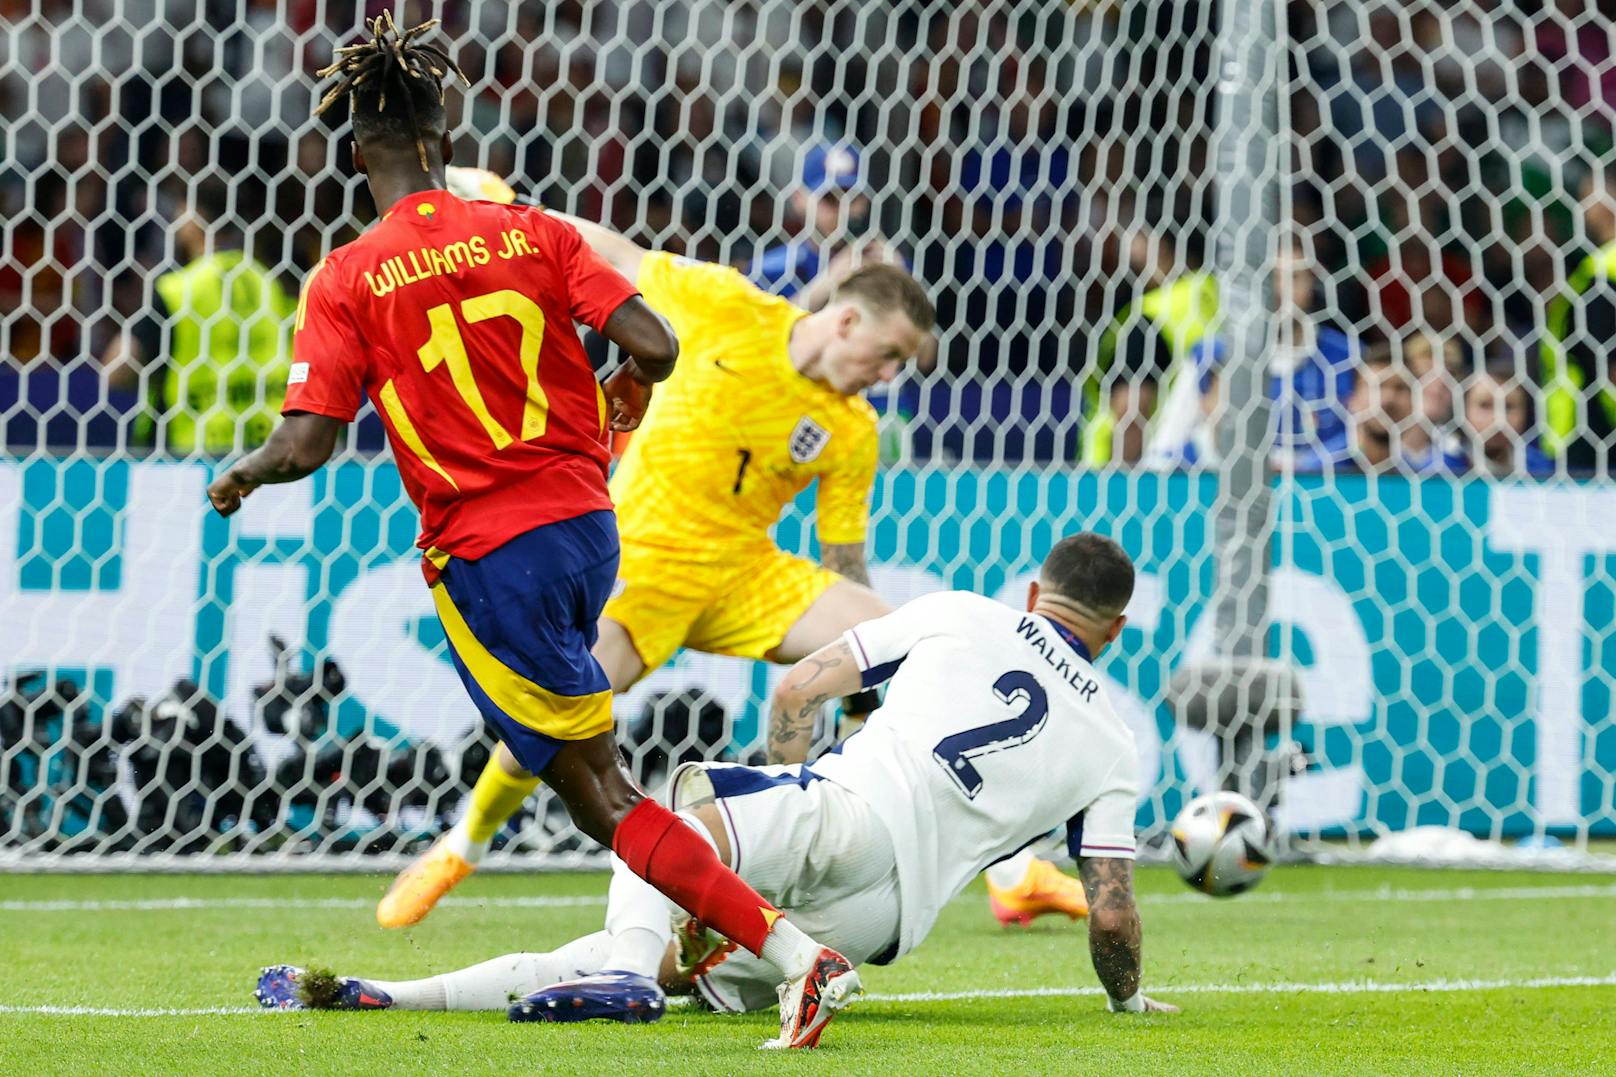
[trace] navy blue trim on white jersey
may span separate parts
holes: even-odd
[[[895,675],[902,663],[902,659],[878,665],[861,672],[862,688],[867,689],[875,688],[889,680]]]
[[[856,629],[852,629],[847,633],[852,639],[857,650],[855,657],[861,669],[861,686],[865,689],[875,688],[891,679],[895,674],[907,655],[885,663],[871,664],[867,653]]]
[[[788,785],[796,785],[805,789],[814,781],[824,780],[805,765],[795,774],[787,773],[771,774],[757,768],[742,766],[709,767],[705,772],[712,784],[715,797],[719,799],[733,798]]]
[[[1069,855],[1075,860],[1082,860],[1082,844],[1084,825],[1084,812],[1078,812],[1066,823],[1066,842]]]
[[[1046,615],[1041,615],[1052,627],[1057,634],[1083,659],[1092,664],[1093,658],[1086,644],[1065,626]]]

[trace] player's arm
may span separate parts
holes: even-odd
[[[209,485],[208,495],[213,506],[222,516],[229,516],[239,509],[242,499],[262,485],[291,482],[304,478],[325,464],[333,454],[345,423],[341,420],[310,412],[289,413],[260,448],[229,467]]]
[[[576,229],[586,244],[618,272],[632,282],[638,279],[641,262],[648,251],[619,232],[598,223],[567,214],[550,211],[553,217],[570,225]]]
[[[143,368],[158,359],[161,348],[162,327],[169,317],[167,307],[161,296],[154,293],[151,305],[131,326],[126,332],[117,334],[103,351],[102,360],[108,385],[114,390],[129,391],[139,388],[140,374]]]
[[[629,354],[634,365],[648,384],[663,381],[672,374],[680,350],[678,341],[669,322],[654,310],[640,296],[634,296],[620,304],[602,328],[602,334]]]
[[[858,617],[873,617],[890,610],[872,590],[865,555],[865,544],[862,538],[855,542],[821,543],[820,560],[822,565],[865,589],[842,587],[831,596],[837,604],[829,612],[845,624]],[[872,687],[861,687],[849,692],[841,700],[843,723],[838,731],[838,740],[850,736],[880,704],[880,694]]]
[[[770,761],[779,764],[805,761],[820,709],[833,699],[871,693],[892,677],[915,645],[936,632],[941,620],[947,616],[947,593],[920,597],[900,608],[846,630],[840,639],[823,647],[792,667],[774,690],[769,737]]]
[[[1569,333],[1565,348],[1566,356],[1582,374],[1585,384],[1605,367],[1607,350],[1611,340],[1616,339],[1616,300],[1608,284],[1599,284],[1581,296],[1574,310],[1574,322],[1579,318],[1581,331]],[[1563,418],[1553,432],[1569,444],[1576,436],[1575,424],[1567,427]],[[1578,396],[1589,394],[1591,390],[1576,387],[1576,383],[1567,379],[1562,385]],[[1595,396],[1587,395],[1589,409],[1597,406]],[[1548,422],[1554,423],[1554,414],[1560,409],[1552,409]],[[1570,370],[1562,370],[1562,374],[1569,374]]]
[[[866,536],[869,514],[869,499],[878,457],[877,442],[873,428],[821,478],[816,496],[817,524],[821,564],[845,579],[866,589],[871,588],[866,552]],[[846,723],[842,735],[850,736],[879,705],[880,698],[873,685],[868,685],[842,699],[842,710]],[[868,601],[881,605],[872,593],[865,596]]]
[[[627,352],[630,357],[603,383],[603,392],[612,405],[611,428],[623,433],[638,428],[649,406],[653,386],[672,375],[680,346],[669,323],[647,305],[641,297],[634,296],[621,303],[601,329],[602,334]]]
[[[856,542],[822,544],[820,561],[823,566],[854,582],[867,587],[871,587],[866,555],[865,542],[861,540]]]
[[[623,432],[637,428],[649,404],[653,385],[672,375],[679,351],[679,341],[669,321],[647,304],[634,282],[643,251],[622,237],[589,222],[559,214],[543,214],[543,226],[557,234],[574,318],[592,327],[629,354],[629,358],[602,386],[612,408],[611,428]]]
[[[870,428],[821,478],[816,496],[817,524],[821,565],[863,588],[871,588],[866,553],[866,536],[869,514],[869,499],[877,464],[878,450],[874,429]],[[871,684],[843,699],[843,714],[856,728],[879,704],[879,696]],[[872,593],[867,598],[878,603]]]
[[[821,476],[816,496],[817,533],[820,544],[820,561],[823,566],[858,584],[870,586],[866,549],[870,497],[878,464],[878,442],[873,425],[863,431],[853,444],[840,451],[832,466]]]
[[[818,650],[793,666],[775,689],[772,700],[768,742],[769,763],[805,763],[812,742],[817,718],[826,702],[859,691],[863,685],[862,675],[852,649],[845,637]]]
[[[1147,998],[1140,990],[1142,927],[1133,890],[1133,817],[1137,795],[1131,790],[1119,790],[1095,802],[1068,823],[1068,850],[1078,861],[1080,875],[1089,901],[1088,934],[1092,965],[1108,996],[1108,1007],[1114,1012],[1178,1012],[1176,1007]]]

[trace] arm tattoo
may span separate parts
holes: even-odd
[[[799,705],[788,709],[777,699],[772,709],[768,745],[770,764],[805,762],[815,729],[817,717],[823,705],[834,697],[829,694],[816,694],[801,700]]]
[[[1097,976],[1113,999],[1129,999],[1139,990],[1141,963],[1141,926],[1132,890],[1132,862],[1124,859],[1089,857],[1080,862],[1080,872],[1090,903],[1089,934],[1091,957]]]
[[[768,740],[769,763],[805,763],[813,737],[818,716],[826,703],[843,693],[842,678],[834,675],[832,671],[844,672],[855,661],[845,642],[838,642],[805,659],[794,668],[776,692],[772,704]]]
[[[823,566],[851,581],[869,587],[870,582],[865,554],[864,542],[827,545],[822,545],[820,561]]]

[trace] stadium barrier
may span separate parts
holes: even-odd
[[[448,661],[413,547],[416,519],[390,462],[345,462],[298,486],[260,489],[235,521],[220,520],[205,505],[206,465],[37,457],[0,464],[0,652],[9,684],[0,772],[0,852],[36,867],[86,861],[69,853],[120,853],[117,863],[208,860],[214,868],[268,861],[293,868],[310,854],[398,852],[439,826],[474,778],[488,745]],[[1304,706],[1292,729],[1294,760],[1277,805],[1280,825],[1301,839],[1345,838],[1349,848],[1419,825],[1454,826],[1487,838],[1536,837],[1586,851],[1590,837],[1616,835],[1613,692],[1616,681],[1616,485],[1313,476],[1278,482],[1269,650],[1301,666]],[[1163,696],[1171,670],[1211,650],[1211,475],[937,467],[884,470],[874,491],[874,585],[893,601],[952,586],[1019,602],[1042,554],[1062,533],[1093,527],[1118,537],[1142,572],[1127,629],[1100,665],[1141,749],[1140,830],[1156,839],[1187,796],[1217,784],[1212,737],[1176,724]],[[638,774],[653,782],[673,757],[753,754],[774,668],[740,660],[687,654],[618,699],[619,725]],[[593,853],[544,791],[507,846],[524,863],[573,864]],[[780,522],[777,538],[788,549],[811,550],[811,491]],[[186,717],[213,700],[230,722],[191,722]],[[277,660],[269,637],[288,641]]]

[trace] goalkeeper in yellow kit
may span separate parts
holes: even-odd
[[[889,382],[930,336],[936,314],[922,287],[904,269],[880,264],[860,267],[838,281],[827,305],[811,313],[758,289],[734,269],[646,250],[598,224],[567,217],[597,254],[637,285],[648,304],[668,319],[681,343],[681,363],[658,391],[610,482],[622,548],[618,583],[603,613],[594,652],[615,692],[623,692],[682,648],[791,664],[891,608],[869,588],[865,550],[869,496],[878,460],[876,413],[861,393],[881,382]],[[481,775],[462,819],[398,878],[377,909],[383,927],[413,925],[474,869],[493,837],[538,784],[502,746]],[[995,913],[1014,905],[1017,920],[1051,910],[1075,914],[1086,909],[1078,882],[1039,861],[1016,892],[995,892]],[[820,564],[782,552],[768,535],[785,505],[815,480]],[[875,706],[873,691],[844,699],[843,711],[860,717]]]

